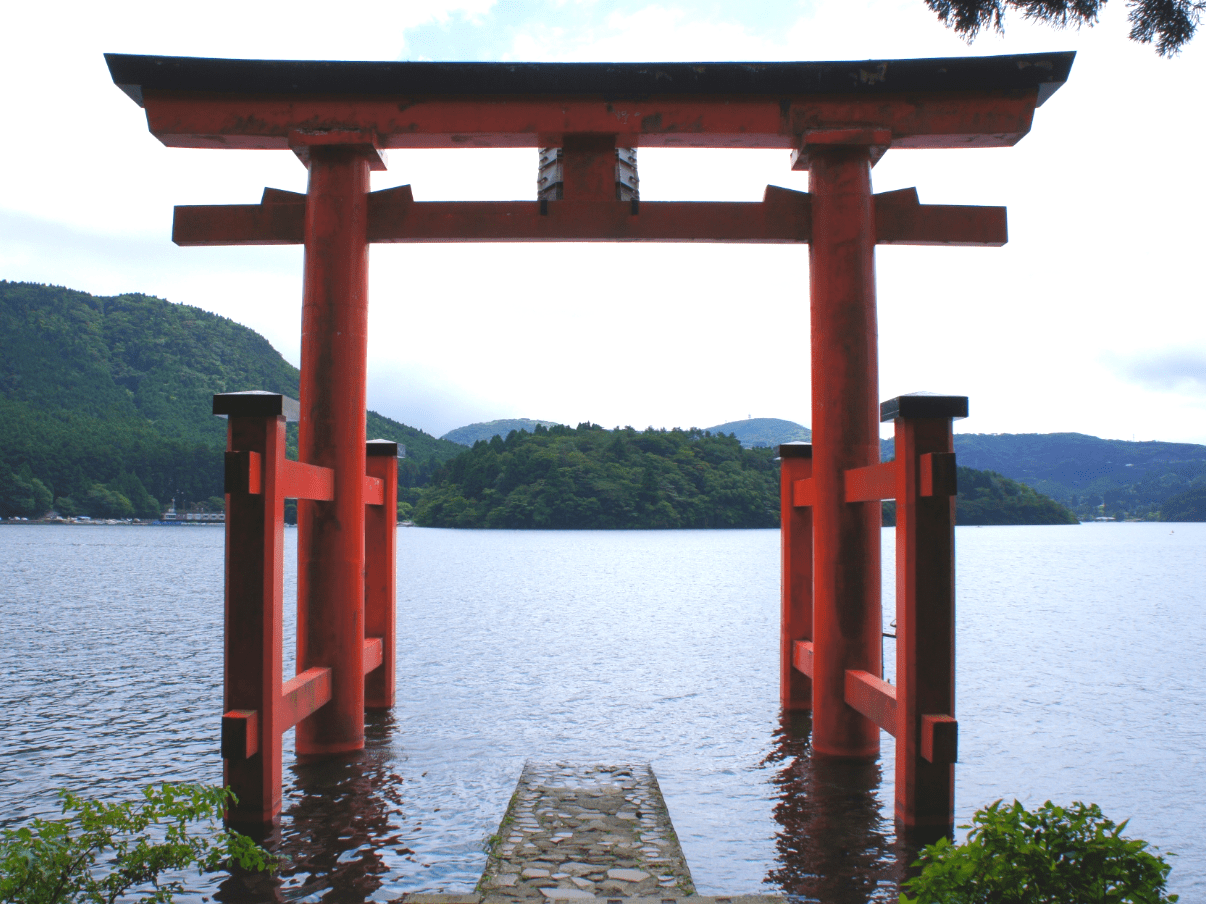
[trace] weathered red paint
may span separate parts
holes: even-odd
[[[796,500],[796,488],[812,474],[812,446],[802,443],[780,445],[781,499],[781,625],[780,648],[780,702],[783,709],[810,709],[812,704],[812,683],[809,677],[794,667],[796,643],[812,638],[812,517],[810,508],[799,506]]]
[[[253,712],[256,718],[246,720],[242,730],[253,733],[255,738],[243,737],[241,744],[232,737],[233,747],[256,751],[253,756],[225,757],[223,784],[230,786],[239,800],[227,809],[226,820],[233,825],[258,825],[274,821],[281,804],[281,726],[283,571],[284,543],[283,498],[278,491],[284,464],[285,416],[229,417],[227,454],[243,462],[242,485],[237,481],[226,489],[226,520],[224,668],[224,713]],[[259,463],[253,477],[248,469],[253,461]],[[248,492],[250,483],[259,492]]]
[[[915,418],[896,417],[896,460],[902,463],[896,497],[897,695],[899,703],[896,768],[895,819],[908,830],[931,834],[948,831],[953,823],[955,734],[954,535],[955,513],[953,443],[951,417]],[[939,759],[932,761],[923,752],[923,718],[941,717]],[[947,480],[934,480],[935,463],[951,475]],[[928,488],[930,495],[923,494],[923,475],[929,470]],[[933,755],[932,731],[935,720],[931,718],[929,753]]]
[[[281,722],[283,732],[295,726],[327,704],[332,698],[332,669],[316,667],[301,672],[284,684],[282,690],[281,705],[282,713]]]
[[[879,753],[879,728],[845,703],[845,671],[852,669],[881,674],[880,507],[878,502],[846,504],[844,471],[878,463],[878,378],[870,151],[866,147],[825,146],[810,149],[809,187],[812,198],[813,239],[809,246],[811,299],[813,487],[813,623],[814,663],[813,686],[813,751],[826,757],[871,758]]]
[[[371,158],[356,147],[319,145],[308,150],[309,182],[306,205],[300,392],[299,460],[333,470],[334,492],[331,502],[298,501],[298,671],[319,667],[332,670],[331,702],[299,725],[295,736],[298,756],[325,756],[364,748],[364,685],[362,667],[364,631],[364,506],[367,333],[367,199]]]
[[[367,444],[367,470],[381,485],[381,499],[379,503],[367,505],[365,509],[365,577],[364,600],[365,634],[377,643],[376,664],[365,672],[365,707],[374,709],[391,708],[395,701],[396,621],[396,584],[397,474],[397,444],[377,440]]]
[[[877,675],[860,670],[847,670],[845,674],[844,699],[848,705],[891,735],[897,735],[897,696],[896,689]]]
[[[836,123],[856,123],[892,132],[892,148],[1006,147],[1015,144],[1029,131],[1037,98],[1036,90],[933,93],[848,97],[805,95],[793,98],[768,97],[751,100],[729,94],[698,98],[657,97],[617,104],[601,99],[531,98],[392,98],[258,97],[254,95],[212,95],[144,90],[142,96],[150,131],[167,146],[224,149],[286,149],[300,122],[315,130],[348,128],[374,134],[381,148],[562,147],[566,135],[611,134],[622,147],[778,148],[794,150],[805,131],[829,129]]]
[[[529,242],[683,242],[793,244],[809,242],[812,232],[811,195],[769,186],[763,202],[641,202],[635,209],[631,201],[585,200],[485,202],[416,202],[392,190],[369,194],[368,241],[382,243]],[[1004,208],[918,204],[915,189],[875,196],[875,228],[878,244],[969,246],[1004,245],[1007,235]],[[182,246],[302,244],[304,237],[304,201],[269,201],[254,205],[177,206],[174,212],[173,241]]]

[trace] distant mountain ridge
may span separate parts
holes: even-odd
[[[512,430],[517,431],[525,430],[530,434],[538,424],[546,428],[558,425],[558,422],[523,418],[513,418],[474,423],[457,428],[447,432],[440,439],[471,448],[479,440],[489,441],[496,435],[504,440]]]
[[[792,421],[774,418],[748,418],[703,428],[715,435],[735,435],[744,448],[773,448],[783,443],[792,442],[811,442],[811,429]]]

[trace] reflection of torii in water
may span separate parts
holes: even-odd
[[[299,755],[337,754],[364,746],[365,504],[381,492],[366,477],[367,246],[369,242],[596,241],[809,243],[812,427],[811,463],[789,510],[810,521],[807,556],[785,554],[784,707],[813,709],[812,748],[823,757],[877,756],[880,725],[898,733],[898,766],[909,760],[895,815],[904,826],[948,830],[953,817],[953,573],[931,575],[939,657],[898,690],[860,679],[881,675],[880,499],[893,497],[896,471],[878,469],[878,393],[874,253],[875,244],[1001,245],[1007,239],[1004,209],[920,205],[914,189],[872,195],[870,168],[890,148],[1010,147],[1028,132],[1035,109],[1065,81],[1072,53],[1023,56],[833,63],[575,64],[287,62],[107,56],[113,80],[146,110],[150,131],[169,147],[292,149],[310,169],[306,195],[267,190],[260,205],[176,208],[173,238],[179,245],[305,244],[299,454],[323,490],[273,489],[312,495],[299,503],[298,676],[291,685]],[[461,147],[559,148],[560,188],[533,201],[414,203],[409,186],[369,192],[369,171],[385,168],[383,149]],[[793,151],[793,168],[809,170],[808,193],[770,187],[758,203],[641,201],[616,168],[631,160],[616,150],[641,147],[783,148]],[[271,822],[279,812],[280,700],[259,679],[261,664],[228,661],[226,708],[255,742],[257,768],[226,759],[240,799],[233,822]],[[966,400],[899,399],[891,415],[915,439],[966,410]],[[941,431],[913,448],[910,469],[928,455],[920,481],[937,497],[945,467]],[[261,568],[228,542],[228,638],[243,628],[230,622],[234,575]],[[785,379],[799,356],[792,322],[782,342]],[[272,582],[248,582],[249,601]]]

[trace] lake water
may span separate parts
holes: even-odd
[[[298,767],[286,738],[285,815],[273,845],[294,859],[276,884],[223,877],[190,880],[197,900],[386,901],[405,891],[471,891],[485,862],[481,843],[497,826],[526,759],[653,764],[700,893],[781,892],[824,902],[894,901],[902,863],[914,854],[898,844],[891,825],[892,739],[885,735],[880,765],[840,766],[809,758],[807,716],[782,720],[777,705],[778,531],[481,532],[399,529],[398,705],[391,714],[370,716],[365,753],[344,762]],[[1206,899],[1206,524],[1087,524],[1078,526],[958,528],[958,821],[992,800],[1091,802],[1175,859],[1169,887],[1187,902]],[[4,526],[0,533],[0,826],[58,813],[53,791],[62,786],[91,796],[130,797],[147,781],[180,780],[220,783],[223,530],[214,528]],[[893,531],[884,530],[886,611],[891,619]],[[286,532],[290,564],[296,533]],[[294,648],[290,616],[285,650]]]

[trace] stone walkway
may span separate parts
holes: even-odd
[[[487,897],[513,901],[637,897],[680,898],[694,893],[694,886],[654,774],[648,765],[571,767],[563,764],[527,764],[494,841],[478,890]]]
[[[697,896],[688,866],[675,834],[657,781],[648,765],[575,767],[560,763],[528,764],[524,769],[496,835],[492,837],[487,863],[474,895],[405,894],[397,901],[405,904],[572,904],[576,901],[598,901],[604,904],[668,904],[785,904],[778,896]]]

